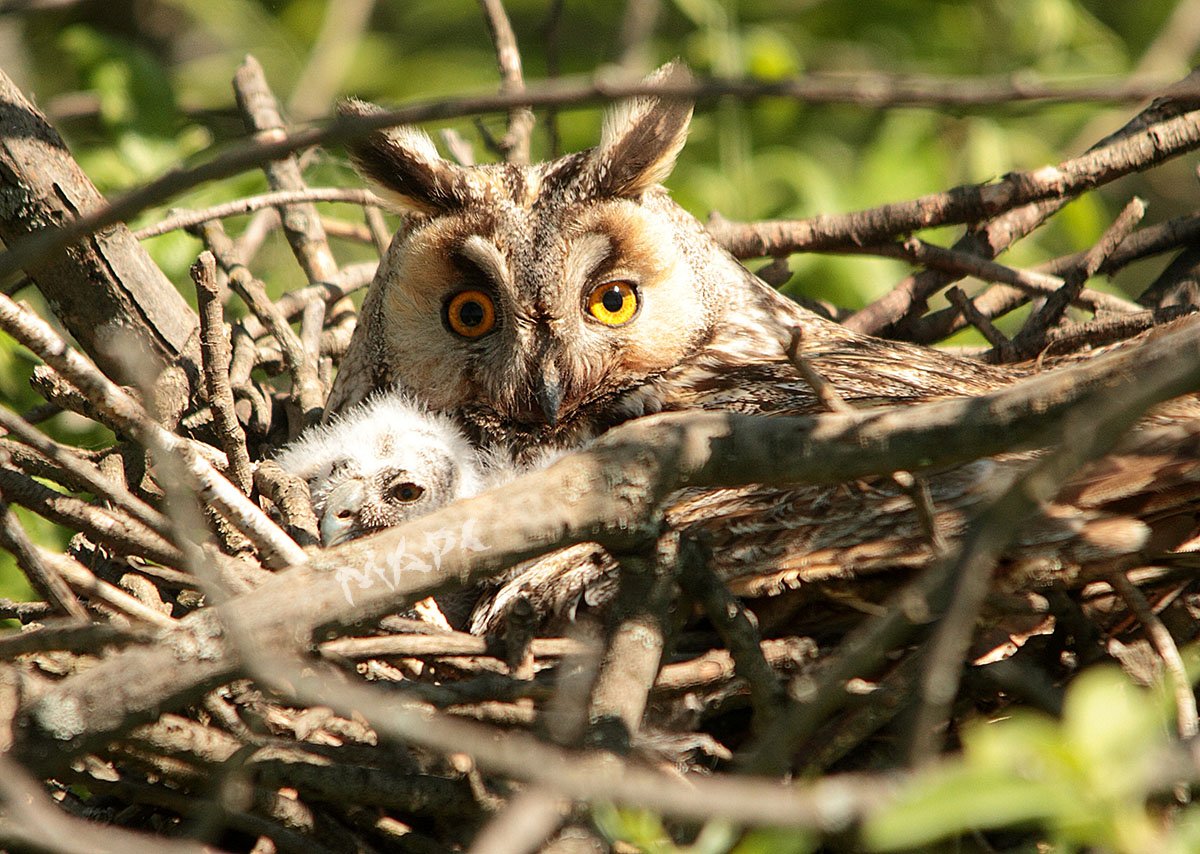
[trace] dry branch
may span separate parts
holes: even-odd
[[[515,35],[501,0],[479,0],[494,46],[502,82],[500,90],[502,94],[522,93],[525,89],[521,58]],[[527,106],[516,106],[508,111],[508,126],[505,136],[499,143],[501,151],[509,162],[522,165],[530,163],[530,138],[534,122],[533,111]]]
[[[907,201],[842,215],[821,215],[806,220],[780,221],[740,224],[718,219],[709,223],[709,229],[725,248],[739,258],[777,256],[799,251],[822,251],[848,246],[868,246],[897,235],[942,225],[978,223],[1031,203],[1049,199],[1064,199],[1196,149],[1200,144],[1200,110],[1156,122],[1131,135],[1054,166],[1009,174],[992,184],[966,185]],[[858,331],[874,331],[881,324],[862,313],[858,319],[846,324]]]
[[[199,356],[196,339],[197,319],[184,300],[122,224],[101,233],[86,227],[70,238],[11,265],[8,251],[0,262],[5,268],[0,280],[6,280],[22,265],[69,331],[111,376],[120,376],[123,366],[116,352],[131,341],[158,361],[159,368],[183,363],[193,380],[199,376]],[[0,238],[9,249],[40,234],[53,233],[60,227],[71,228],[105,210],[107,204],[70,155],[62,139],[5,74],[0,72],[0,223]],[[177,391],[185,400],[190,390],[186,385]]]
[[[88,360],[72,349],[42,320],[22,309],[7,297],[0,295],[0,327],[27,347],[70,381],[120,430],[156,452],[179,455],[204,500],[219,508],[228,520],[259,546],[265,562],[283,565],[302,563],[306,559],[302,550],[280,530],[199,453],[196,447],[158,425],[130,395],[112,382]]]
[[[206,390],[214,416],[214,422],[222,450],[226,453],[233,482],[246,494],[251,493],[252,475],[244,431],[236,416],[234,399],[229,376],[230,345],[226,335],[216,279],[216,263],[211,252],[204,252],[190,271],[196,287],[201,327],[201,346]]]

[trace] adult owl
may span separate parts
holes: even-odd
[[[466,167],[443,160],[426,134],[408,127],[373,133],[350,148],[356,167],[407,217],[380,266],[329,401],[334,413],[382,387],[398,383],[462,424],[478,444],[502,446],[521,458],[537,448],[571,448],[628,419],[664,410],[720,408],[749,412],[807,412],[817,401],[786,352],[795,326],[802,330],[804,356],[850,402],[910,400],[977,391],[1002,383],[1004,376],[987,366],[922,348],[861,336],[804,309],[754,276],[718,245],[697,220],[673,202],[662,186],[686,138],[692,105],[651,96],[626,103],[608,113],[598,147],[532,166],[501,164]],[[650,79],[670,82],[686,76],[686,70],[671,64]],[[377,108],[352,101],[342,111],[366,115]]]
[[[380,387],[399,384],[457,420],[478,446],[500,449],[528,465],[548,449],[572,449],[623,421],[653,412],[705,408],[757,413],[808,414],[821,406],[788,350],[798,328],[805,360],[850,404],[896,403],[993,390],[1019,374],[935,350],[859,335],[796,304],[745,270],[662,187],[685,140],[692,107],[679,100],[646,96],[609,112],[597,147],[542,164],[462,166],[441,159],[428,136],[409,127],[373,133],[350,148],[358,169],[406,216],[377,273],[331,396],[331,412],[350,405]],[[798,586],[820,599],[823,582],[919,567],[931,558],[930,542],[913,499],[885,478],[854,486],[692,491],[681,495],[667,514],[672,528],[704,530],[713,546],[713,567],[739,595],[756,596]],[[1129,501],[1156,478],[1104,476],[1087,498],[1045,508],[1041,521],[1028,525],[1008,564],[1013,576],[1063,579],[1085,565],[1108,562],[1158,541]],[[580,604],[599,603],[611,592],[615,568],[607,555],[582,545],[525,565],[482,601],[471,621],[476,632],[495,628],[509,600],[530,597],[546,616],[569,615]],[[1028,464],[1028,457],[1009,456],[930,476],[936,526],[949,539]],[[651,80],[677,81],[687,72],[669,65]],[[350,114],[369,114],[375,107],[353,101],[342,108]],[[1177,478],[1192,483],[1196,466],[1187,458]],[[1179,503],[1191,502],[1195,487],[1189,485]]]

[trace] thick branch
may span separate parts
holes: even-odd
[[[0,279],[8,277],[22,264],[66,328],[109,375],[122,376],[122,366],[116,350],[133,340],[164,367],[182,361],[192,377],[199,377],[199,356],[195,334],[199,322],[194,312],[123,225],[81,239],[91,228],[6,268]],[[30,236],[81,222],[106,209],[106,202],[75,162],[61,138],[4,73],[0,72],[0,239],[9,246],[21,244]]]
[[[739,224],[717,219],[708,227],[720,243],[738,258],[776,256],[802,250],[819,251],[850,245],[867,245],[887,240],[895,235],[943,225],[977,223],[1030,203],[1053,198],[1064,199],[1200,147],[1200,110],[1155,123],[1135,133],[1058,165],[1009,174],[993,184],[959,186],[949,190],[849,214],[816,216],[810,219]]]

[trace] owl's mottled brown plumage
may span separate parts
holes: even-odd
[[[800,330],[803,358],[852,405],[911,402],[994,390],[1020,374],[931,349],[859,335],[792,302],[749,272],[717,244],[697,220],[673,202],[661,184],[686,138],[690,105],[646,97],[610,114],[598,147],[544,164],[461,167],[441,159],[427,137],[410,129],[375,133],[351,149],[358,168],[409,215],[377,273],[330,400],[332,411],[352,404],[380,386],[399,384],[458,420],[476,443],[531,460],[542,450],[574,448],[625,420],[660,411],[719,408],[751,413],[805,414],[821,406],[787,350],[795,329]],[[668,516],[672,527],[704,529],[713,543],[715,568],[740,594],[757,595],[807,582],[919,565],[931,555],[910,498],[888,482],[852,486],[702,491],[681,495]],[[1076,566],[1140,548],[1151,534],[1147,526],[1095,503],[1049,507],[1015,548],[1014,567]],[[526,593],[548,613],[562,613],[590,595],[602,598],[613,573],[610,558],[583,545],[530,563],[482,604],[474,628],[490,629],[512,596]],[[930,484],[939,526],[949,538],[960,532],[965,519],[1029,462],[1014,455],[933,475]],[[374,109],[355,102],[344,108],[351,113]],[[629,293],[636,309],[623,315]],[[684,73],[668,66],[661,78]]]
[[[667,409],[728,408],[748,412],[806,412],[815,408],[815,397],[786,354],[793,326],[803,331],[805,357],[851,402],[900,401],[982,391],[1004,381],[1006,376],[984,365],[923,348],[857,335],[802,308],[755,277],[716,244],[706,230],[659,187],[685,138],[690,107],[646,98],[610,117],[601,143],[596,149],[528,167],[501,164],[468,168],[441,161],[428,138],[409,130],[376,133],[353,151],[358,168],[411,214],[386,256],[365,303],[358,330],[334,387],[330,405],[335,411],[362,398],[374,388],[395,383],[411,389],[435,409],[456,414],[483,445],[498,444],[519,452],[546,446],[573,447],[630,418]],[[446,302],[463,289],[481,289],[496,301],[495,329],[473,340],[454,334],[445,321]],[[585,294],[607,281],[632,282],[641,303],[634,319],[618,327],[607,327],[584,311]]]

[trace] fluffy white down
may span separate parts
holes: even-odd
[[[448,417],[428,410],[412,396],[399,391],[385,391],[377,394],[330,424],[315,426],[279,452],[275,459],[281,467],[308,482],[316,512],[320,515],[328,492],[346,477],[362,477],[387,467],[406,469],[418,473],[428,469],[430,461],[436,458],[454,461],[459,471],[458,487],[453,495],[444,496],[443,503],[476,494],[492,481],[487,470],[499,461],[484,457],[471,446],[464,434]]]

